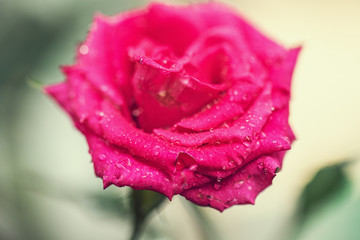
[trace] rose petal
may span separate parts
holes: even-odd
[[[272,179],[274,178],[276,170],[281,167],[282,158],[275,155],[270,156],[264,156],[246,165],[242,168],[232,175],[224,179],[216,180],[201,187],[189,189],[180,194],[189,200],[199,205],[206,206],[210,206],[221,211],[235,204],[254,204],[256,198],[258,194],[272,183]]]
[[[129,86],[128,78],[130,74],[129,69],[129,62],[126,58],[128,53],[125,50],[128,44],[124,41],[121,41],[121,46],[115,46],[114,40],[114,36],[121,38],[114,30],[113,24],[108,17],[97,15],[91,27],[90,32],[86,40],[79,48],[77,59],[77,67],[85,73],[88,80],[94,86],[105,94],[117,104],[122,105],[124,104],[122,96],[127,96],[124,98],[128,100]],[[123,20],[117,23],[119,28],[123,31],[122,36],[128,36],[124,39],[137,39],[132,36],[136,35],[132,29],[135,16],[122,19]]]
[[[186,8],[170,6],[165,5],[157,3],[152,3],[148,9],[147,20],[147,35],[158,43],[161,44],[165,44],[171,47],[174,51],[177,56],[181,56],[185,50],[188,45],[199,35],[201,31],[204,27],[204,22],[196,16],[193,15],[193,12]]]
[[[290,91],[290,88],[292,76],[297,59],[301,49],[301,47],[297,47],[289,50],[288,51],[284,60],[281,64],[277,64],[270,68],[270,70],[269,77],[270,81],[274,83],[274,88],[278,88],[284,90],[288,92]]]
[[[155,167],[144,164],[144,160],[141,161],[135,158],[125,150],[105,142],[100,138],[92,134],[88,134],[86,135],[93,161],[96,175],[102,178],[104,183],[104,187],[107,187],[112,184],[120,187],[129,186],[135,189],[145,189],[159,192],[166,195],[170,200],[174,194],[173,188],[169,187],[171,184],[169,177]]]
[[[271,95],[270,86],[268,85],[263,92],[257,99],[246,113],[233,123],[233,126],[226,128],[219,128],[209,131],[197,133],[183,133],[175,132],[163,129],[154,129],[154,133],[165,138],[182,146],[188,146],[195,147],[210,143],[214,144],[215,143],[221,144],[225,143],[240,142],[240,143],[248,141],[257,137],[265,124],[272,111]],[[225,112],[229,112],[231,110],[226,108]]]

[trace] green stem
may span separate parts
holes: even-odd
[[[131,195],[131,202],[133,214],[133,229],[132,234],[130,240],[137,240],[140,238],[148,217],[152,210],[159,206],[166,197],[156,192],[145,190],[132,190]]]

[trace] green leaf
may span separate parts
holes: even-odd
[[[298,239],[308,227],[320,221],[333,211],[339,208],[340,205],[344,203],[345,200],[349,199],[351,191],[351,186],[350,181],[345,170],[351,161],[345,160],[341,162],[333,165],[327,166],[319,170],[304,188],[300,196],[292,227],[288,229],[291,236],[285,239]]]
[[[311,181],[307,185],[304,189],[300,197],[297,215],[302,224],[314,211],[318,211],[328,203],[336,200],[337,199],[342,199],[343,197],[348,195],[349,191],[348,191],[350,184],[349,180],[344,170],[345,166],[347,166],[349,162],[346,161],[330,166],[325,167],[319,170]]]

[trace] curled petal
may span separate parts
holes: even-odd
[[[227,178],[214,180],[214,181],[197,188],[192,188],[181,193],[181,194],[189,200],[199,205],[206,206],[210,206],[221,211],[235,204],[255,204],[255,199],[260,192],[270,185],[277,169],[281,166],[282,157],[275,156],[263,156],[256,160],[249,163]]]

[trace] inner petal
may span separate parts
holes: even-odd
[[[219,94],[228,88],[230,84],[227,82],[225,77],[221,77],[221,69],[215,68],[216,63],[222,63],[217,65],[223,66],[224,53],[216,50],[208,53],[209,62],[201,61],[208,65],[207,67],[194,72],[184,68],[187,60],[177,58],[167,46],[157,46],[150,42],[140,44],[137,48],[129,49],[129,56],[134,64],[134,73],[132,79],[134,102],[131,108],[133,114],[134,120],[140,128],[147,132],[151,132],[155,128],[160,128],[169,127],[183,118],[191,115],[199,111],[203,106],[217,98]]]

